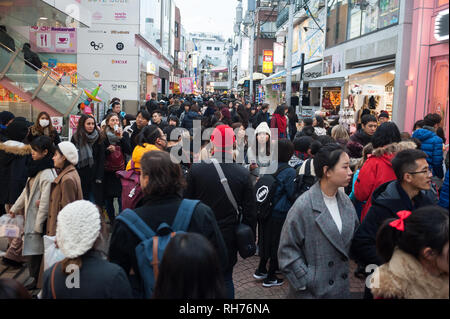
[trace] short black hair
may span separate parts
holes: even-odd
[[[139,143],[137,144],[143,147],[145,142],[146,143],[155,145],[157,139],[161,137],[161,133],[158,126],[156,125],[151,125],[144,127],[140,133],[139,132],[138,139]]]
[[[370,122],[377,122],[377,120],[375,116],[371,114],[367,114],[362,116],[361,121],[362,125],[366,125]]]
[[[294,140],[294,147],[296,151],[304,153],[307,153],[308,149],[310,149],[312,142],[313,144],[314,139],[310,136],[299,136],[301,137],[296,137]]]
[[[324,120],[321,116],[317,115],[316,114],[315,118],[317,122],[316,126],[322,128],[324,128],[325,124],[324,125]]]
[[[313,119],[311,118],[304,118],[303,121],[304,125],[307,126],[312,126],[313,124]]]
[[[116,101],[111,104],[111,109],[113,109],[116,105],[120,105],[120,102]]]
[[[52,139],[49,137],[44,135],[36,138],[30,143],[31,148],[36,151],[40,152],[44,152],[45,150],[49,151],[47,156],[53,157],[55,150],[55,148]]]
[[[431,114],[427,114],[424,119],[424,124],[428,126],[433,126],[440,123],[442,121],[442,117],[439,114],[435,113],[429,113]]]
[[[157,113],[161,116],[162,116],[162,110],[158,109],[157,109],[153,111],[151,115],[153,116],[156,112]]]
[[[398,181],[403,182],[404,174],[410,171],[414,171],[417,167],[416,160],[421,159],[427,159],[427,154],[421,150],[415,149],[408,149],[398,152],[391,162],[394,171]]]
[[[136,117],[137,119],[137,115],[138,117],[140,113],[142,117],[149,121],[151,120],[151,116],[149,112],[147,110],[143,109],[142,109],[137,113]]]
[[[282,139],[278,141],[278,162],[285,163],[289,162],[293,155],[295,150],[294,149],[294,145],[290,140],[286,139]]]
[[[378,127],[376,131],[372,137],[372,142],[374,149],[388,145],[393,143],[397,143],[401,141],[401,134],[397,126],[394,122],[385,122]]]
[[[339,161],[341,156],[345,151],[339,144],[335,143],[330,143],[321,147],[319,151],[315,154],[313,163],[316,176],[320,179],[324,176],[323,168],[326,166],[330,169],[332,169],[336,166]]]
[[[425,126],[425,121],[423,120],[419,120],[415,122],[413,129],[414,132],[416,129],[423,128],[424,124]]]

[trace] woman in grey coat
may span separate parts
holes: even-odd
[[[359,224],[355,210],[351,201],[345,193],[338,188],[347,186],[351,180],[352,171],[349,166],[349,157],[339,145],[332,143],[322,147],[315,157],[314,164],[315,171],[319,181],[311,187],[311,189],[299,197],[288,213],[281,235],[278,256],[280,269],[286,276],[290,284],[289,298],[350,298],[349,271],[349,251],[352,238]]]

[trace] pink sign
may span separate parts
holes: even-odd
[[[181,93],[190,94],[192,94],[194,90],[194,86],[193,79],[192,77],[189,77],[185,78],[181,78],[179,82],[180,84],[180,89]]]
[[[56,53],[77,54],[77,33],[75,28],[69,28],[45,27],[47,26],[41,27],[34,26],[30,28],[30,39],[31,49],[36,52]]]

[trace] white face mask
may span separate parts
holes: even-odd
[[[49,120],[41,119],[39,122],[41,127],[45,127],[44,128],[48,126],[49,124]]]

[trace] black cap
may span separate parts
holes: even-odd
[[[5,131],[6,135],[9,139],[14,140],[19,142],[23,142],[28,132],[28,121],[23,117],[16,117],[8,126]]]

